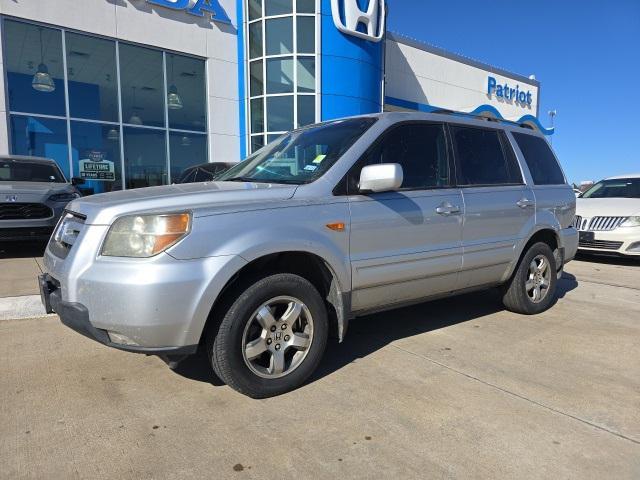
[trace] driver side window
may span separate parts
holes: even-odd
[[[349,195],[357,193],[360,173],[363,167],[383,163],[395,163],[400,164],[403,170],[404,179],[400,190],[416,190],[449,187],[449,173],[445,130],[443,124],[431,123],[407,123],[392,128],[383,134],[382,138],[371,148],[364,155],[356,164],[349,174],[347,187]]]

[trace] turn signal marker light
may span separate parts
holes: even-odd
[[[342,222],[338,222],[334,223],[330,223],[326,225],[326,227],[332,230],[339,232],[341,232],[345,230],[345,224]]]

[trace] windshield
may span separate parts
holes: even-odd
[[[377,119],[365,117],[334,121],[303,128],[286,134],[259,150],[242,162],[218,176],[216,181],[242,181],[268,183],[303,184],[312,182],[324,174]]]
[[[584,193],[580,198],[640,198],[640,178],[624,178],[622,179],[613,179],[600,181]]]
[[[0,160],[0,181],[23,182],[44,182],[65,183],[66,181],[58,167],[53,165],[33,162]]]

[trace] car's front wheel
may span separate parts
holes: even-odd
[[[212,332],[208,342],[208,349],[214,370],[219,377],[232,388],[253,398],[264,398],[284,393],[300,386],[316,368],[322,357],[327,342],[328,324],[326,307],[316,288],[308,281],[300,276],[284,273],[265,277],[248,286],[235,300],[228,309],[217,332]]]

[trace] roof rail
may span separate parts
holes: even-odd
[[[465,112],[450,110],[451,109],[437,108],[429,113],[442,114],[455,115],[492,122],[508,124],[511,125],[532,130],[535,130],[532,126],[526,123],[520,123],[510,120],[493,117]]]

